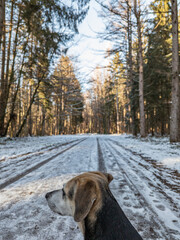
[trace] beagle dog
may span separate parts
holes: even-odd
[[[87,172],[73,178],[64,185],[63,189],[58,190],[47,193],[45,197],[46,197],[49,206],[52,211],[61,215],[66,216],[73,216],[75,221],[78,222],[80,228],[84,236],[84,240],[142,240],[141,236],[138,233],[127,218],[109,189],[109,184],[113,179],[112,175],[107,173],[97,172]]]

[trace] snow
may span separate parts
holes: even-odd
[[[137,138],[132,137],[131,135],[124,134],[119,137],[117,135],[112,138],[115,138],[124,146],[132,150],[137,151],[143,155],[144,156],[149,157],[152,161],[154,160],[160,164],[171,168],[180,172],[180,143],[173,143],[173,144],[169,142],[169,138],[165,137],[156,137],[158,138],[152,137],[148,137],[143,139]],[[128,141],[124,141],[125,139],[127,140],[128,138]]]
[[[123,135],[78,135],[35,137],[31,137],[12,139],[4,138],[0,139],[0,240],[36,240],[51,240],[55,239],[76,240],[83,240],[83,237],[77,225],[74,221],[72,217],[64,217],[57,215],[50,210],[44,197],[47,192],[61,188],[63,184],[73,177],[83,172],[95,170],[102,170],[102,165],[105,170],[113,175],[114,179],[110,185],[111,190],[128,218],[145,240],[149,240],[153,239],[160,240],[180,240],[180,144],[170,144],[167,138],[146,138],[142,140],[125,134]]]
[[[64,135],[62,136],[56,136],[46,137],[48,136],[42,137],[32,137],[14,138],[12,139],[8,137],[9,138],[0,138],[0,161],[15,157],[18,155],[21,155],[29,153],[34,153],[39,150],[43,148],[50,147],[54,146],[60,143],[64,143],[74,139],[79,137],[75,135],[74,136],[70,135]]]
[[[166,158],[161,161],[163,165],[167,165],[168,167],[172,167],[172,168],[180,170],[178,169],[180,169],[179,165],[180,167],[180,157],[172,158],[174,157],[170,158]]]

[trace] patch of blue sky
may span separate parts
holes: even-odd
[[[95,69],[97,66],[102,67],[107,64],[107,59],[104,58],[107,49],[109,48],[110,44],[108,41],[104,41],[97,37],[98,33],[104,31],[105,26],[102,20],[98,15],[98,13],[101,9],[98,3],[94,0],[90,1],[90,7],[87,15],[85,19],[79,26],[79,35],[76,36],[68,51],[68,55],[72,55],[73,57],[77,57],[76,59],[75,68],[77,69],[78,75],[82,84],[83,90],[86,90],[89,86],[89,80],[91,79]]]

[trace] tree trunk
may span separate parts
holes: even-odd
[[[10,60],[11,46],[11,39],[12,33],[13,19],[14,3],[14,1],[12,1],[11,10],[11,17],[9,31],[9,39],[8,43],[7,56],[6,71],[6,81],[8,84],[9,74],[9,64]],[[9,93],[9,88],[8,91]],[[7,98],[6,101],[8,100]],[[8,96],[7,97],[8,99]]]
[[[128,0],[128,4],[127,9],[128,9],[127,13],[128,29],[127,28],[128,34],[128,75],[131,86],[131,90],[130,103],[131,107],[132,125],[132,133],[135,137],[137,135],[137,131],[136,116],[136,108],[134,100],[135,96],[135,90],[133,76],[132,52],[132,27],[131,16],[132,12],[131,5],[131,0],[130,1]]]
[[[9,125],[12,119],[13,113],[13,112],[11,109],[11,113],[8,121],[5,128],[4,123],[5,114],[7,106],[7,102],[9,97],[9,93],[11,85],[14,79],[14,70],[16,54],[17,45],[19,28],[20,18],[20,11],[19,14],[18,19],[16,32],[15,36],[13,54],[13,58],[12,62],[10,78],[8,77],[9,75],[9,67],[10,55],[11,37],[12,31],[13,17],[13,13],[14,5],[12,2],[11,15],[11,23],[9,37],[9,41],[7,58],[6,77],[4,76],[6,84],[6,90],[3,96],[3,106],[2,104],[1,109],[2,109],[0,115],[2,114],[1,121],[0,119],[0,136],[5,136],[7,133]],[[13,103],[12,101],[12,105],[15,105],[14,101]],[[1,102],[2,100],[0,100],[0,104]],[[1,127],[2,126],[3,124],[3,127]]]
[[[8,85],[6,81],[5,74],[5,68],[6,50],[6,35],[5,18],[5,1],[1,1],[1,13],[2,11],[1,20],[2,28],[1,32],[2,36],[1,35],[2,41],[2,57],[1,76],[1,80],[0,97],[0,136],[4,136],[4,122],[6,110],[6,103],[7,87]]]
[[[179,91],[180,93],[179,87],[180,89],[179,82],[179,65],[178,46],[178,19],[177,4],[177,0],[171,0],[172,4],[172,101],[171,110],[170,129],[170,142],[176,142],[180,141],[179,136],[180,126],[179,122],[180,100]]]
[[[10,113],[9,119],[8,119],[5,130],[4,131],[4,135],[6,135],[8,131],[9,125],[11,122],[13,118],[15,106],[16,101],[19,89],[20,89],[21,78],[24,65],[25,61],[26,47],[28,43],[29,39],[29,33],[27,39],[27,40],[24,51],[23,56],[22,62],[21,64],[21,68],[19,72],[18,81],[16,89],[12,98],[12,103]],[[9,87],[8,89],[10,89],[10,87],[13,81],[14,77],[14,69],[11,70],[12,71],[11,74],[10,78]],[[14,64],[11,66],[14,68]],[[15,57],[14,59],[13,63],[15,61]]]
[[[116,107],[117,111],[116,114],[116,118],[117,124],[116,122],[117,126],[117,134],[121,133],[120,132],[120,126],[119,111],[119,104],[118,89],[118,85],[116,88]]]
[[[31,110],[32,104],[34,103],[35,97],[39,88],[40,84],[41,81],[38,81],[38,83],[36,87],[32,97],[27,111],[23,119],[23,121],[16,134],[16,137],[20,137],[19,136],[23,128],[27,121],[27,117],[28,117]]]
[[[29,124],[28,129],[28,133],[31,137],[32,135],[32,112],[30,108],[29,114],[29,118],[28,121],[29,119],[28,124]],[[29,84],[29,102],[30,102],[32,95],[32,87],[30,82]]]
[[[41,132],[41,136],[44,136],[46,132],[45,130],[45,126],[46,114],[46,110],[43,104],[42,106],[42,123]]]
[[[139,60],[139,99],[140,117],[140,133],[141,137],[145,137],[146,136],[145,125],[145,119],[144,102],[144,85],[143,68],[143,57],[142,42],[141,29],[140,12],[140,8],[138,12],[137,11],[137,0],[134,0],[134,10],[137,21],[138,37],[138,42]],[[139,9],[140,7],[140,1],[138,1],[139,3]]]
[[[5,5],[5,0],[0,0],[0,51],[1,49],[2,41],[3,31],[4,19]]]
[[[14,78],[14,74],[15,62],[17,53],[18,37],[19,32],[20,18],[21,13],[19,9],[19,11],[18,20],[17,25],[15,37],[13,51],[13,56],[11,68],[10,80],[9,81],[8,89],[10,89],[12,82],[13,84]]]

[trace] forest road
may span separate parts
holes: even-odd
[[[50,240],[54,239],[77,240],[82,240],[83,237],[72,217],[65,217],[59,216],[50,211],[44,197],[47,192],[56,189],[61,188],[64,183],[74,176],[83,172],[90,171],[102,171],[111,173],[115,179],[110,183],[110,188],[121,207],[131,222],[141,235],[144,240],[180,240],[180,178],[179,173],[158,163],[156,159],[152,159],[143,155],[140,149],[133,150],[128,147],[128,138],[100,135],[80,135],[75,137],[71,136],[66,137],[66,142],[63,136],[59,136],[56,143],[50,144],[54,137],[47,137],[48,143],[46,147],[39,145],[35,152],[26,150],[21,154],[15,150],[12,156],[10,155],[0,162],[0,236],[0,240]]]
[[[99,171],[104,169],[108,172],[115,172],[115,183],[112,182],[111,188],[115,196],[119,196],[118,198],[121,203],[122,209],[125,205],[124,211],[126,212],[132,211],[132,208],[138,209],[139,212],[144,212],[144,216],[138,214],[131,217],[133,222],[138,222],[138,231],[143,232],[142,236],[146,239],[164,239],[171,240],[179,239],[180,229],[180,203],[179,199],[180,187],[179,183],[180,181],[180,174],[175,171],[166,168],[156,163],[151,159],[145,158],[140,154],[129,149],[111,138],[109,139],[99,138],[98,143],[99,163],[104,163],[103,168],[99,167]],[[119,195],[116,193],[118,189]],[[103,164],[99,164],[100,167]],[[134,198],[137,201],[133,201]]]
[[[35,153],[29,153],[10,158],[11,159],[16,159],[16,161],[11,161],[11,162],[0,167],[1,173],[0,181],[3,181],[4,179],[4,182],[0,183],[0,190],[17,181],[22,178],[26,175],[34,171],[50,161],[58,156],[63,153],[67,151],[81,142],[85,140],[85,138],[80,140],[74,140],[67,143],[59,144],[49,148],[47,147],[45,151],[44,148],[42,148]],[[14,175],[16,176],[12,176],[9,171],[6,170],[7,166],[12,168],[11,165],[16,166],[23,166],[23,171],[22,171],[18,173]],[[55,150],[59,152],[54,154],[54,153],[51,154],[51,157],[44,159],[38,163],[37,162],[37,161],[33,163],[32,159],[35,157],[35,158],[43,155],[44,157],[45,153],[48,153],[53,151],[51,150]],[[65,149],[59,151],[59,148],[67,145],[71,145],[70,146],[65,148]],[[29,155],[27,156],[29,157],[21,158],[20,157],[25,155]],[[26,165],[22,163],[22,162],[26,161]],[[30,163],[31,164],[27,164],[27,159]],[[3,173],[5,173],[5,176],[3,176]],[[10,175],[12,177],[7,177]],[[25,171],[24,169],[25,166]],[[6,174],[7,171],[7,176]]]

